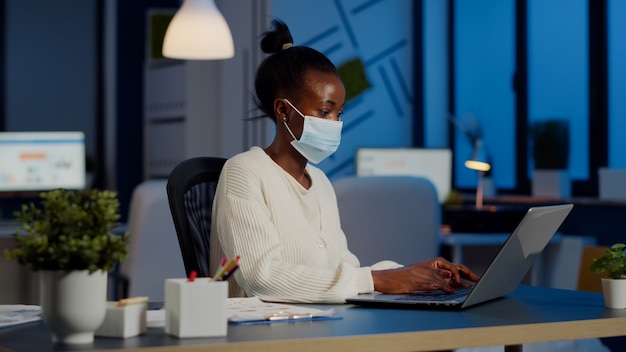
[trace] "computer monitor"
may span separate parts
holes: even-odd
[[[74,189],[83,189],[85,185],[85,138],[83,132],[0,132],[0,192],[43,191],[59,188]]]
[[[356,175],[361,176],[390,175],[419,176],[429,179],[434,185],[437,191],[439,200],[443,204],[449,195],[451,189],[452,165],[452,153],[450,149],[416,148],[357,148],[355,161],[356,167]]]

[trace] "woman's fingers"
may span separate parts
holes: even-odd
[[[461,283],[462,279],[465,279],[476,282],[479,278],[477,275],[472,272],[469,268],[462,264],[452,263],[443,258],[438,258],[433,261],[433,265],[438,268],[449,270],[452,274],[452,276],[457,284]]]

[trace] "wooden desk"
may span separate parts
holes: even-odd
[[[508,345],[508,351],[521,351],[520,344],[528,343],[626,335],[626,310],[604,309],[602,295],[597,293],[553,289],[529,286],[521,286],[508,297],[469,308],[459,312],[441,311],[363,308],[347,305],[336,305],[337,312],[344,318],[339,320],[243,326],[229,326],[228,337],[207,339],[178,339],[165,335],[162,328],[152,328],[143,336],[125,339],[97,338],[93,345],[82,346],[72,349],[89,350],[121,349],[136,351],[200,351],[249,352],[268,351],[275,352],[314,351],[429,351],[493,345]],[[0,330],[0,347],[18,351],[52,351],[63,349],[51,343],[51,335],[43,323],[35,323],[27,325]]]

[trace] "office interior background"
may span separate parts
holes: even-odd
[[[325,53],[338,66],[357,70],[362,79],[345,108],[342,145],[335,155],[319,165],[333,179],[354,173],[354,153],[359,147],[405,147],[450,148],[454,151],[452,187],[470,193],[476,186],[477,173],[462,166],[472,147],[466,135],[450,121],[479,124],[493,164],[492,177],[499,194],[529,194],[533,163],[529,147],[529,126],[533,121],[561,117],[569,122],[570,142],[568,173],[573,181],[572,196],[597,197],[599,167],[626,168],[626,67],[626,4],[624,0],[371,0],[272,1],[216,0],[233,32],[236,53],[233,59],[214,62],[184,62],[153,57],[151,19],[160,13],[173,14],[181,2],[177,0],[116,1],[112,0],[0,0],[0,115],[0,131],[79,130],[86,133],[86,151],[97,163],[95,186],[118,190],[125,215],[133,188],[147,178],[164,177],[180,158],[198,155],[231,156],[254,145],[266,145],[271,141],[273,125],[266,121],[246,121],[255,114],[250,96],[255,68],[264,57],[258,48],[258,38],[274,17],[284,20],[292,30],[296,45],[309,45]],[[158,120],[155,137],[145,125],[156,108],[170,111]],[[184,67],[174,84],[154,73]],[[151,95],[177,96],[175,100],[152,104]],[[180,122],[201,120],[177,135]],[[180,154],[158,158],[184,145]]]

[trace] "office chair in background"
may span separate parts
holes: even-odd
[[[214,157],[195,157],[182,162],[175,167],[170,174],[167,183],[167,193],[170,209],[172,215],[187,277],[194,270],[200,278],[212,276],[209,270],[209,251],[212,205],[219,176],[226,159]]]
[[[154,179],[145,181],[136,186],[132,193],[128,219],[127,230],[131,236],[128,248],[129,255],[120,265],[120,277],[117,278],[118,284],[116,291],[117,298],[137,296],[147,296],[154,301],[162,301],[164,297],[164,281],[168,278],[184,277],[184,268],[182,260],[175,250],[176,246],[175,230],[168,204],[165,179]]]
[[[578,275],[577,290],[596,292],[602,292],[602,287],[601,278],[607,278],[609,273],[594,273],[589,269],[595,258],[600,258],[605,252],[608,246],[597,246],[589,245],[582,248],[581,260]]]
[[[439,241],[441,222],[441,208],[434,185],[427,178],[408,176],[356,176],[339,179],[333,182],[337,198],[342,229],[347,237],[348,247],[359,259],[362,265],[370,265],[382,260],[392,260],[404,265],[437,257],[439,253]]]

